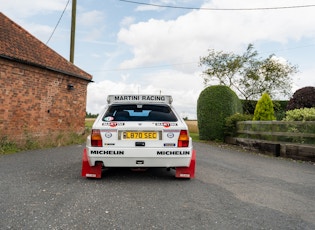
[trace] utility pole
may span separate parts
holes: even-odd
[[[72,0],[72,11],[71,26],[71,30],[70,47],[70,62],[73,63],[74,63],[74,57],[75,41],[75,37],[76,21],[76,0]]]

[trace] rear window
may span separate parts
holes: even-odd
[[[105,121],[165,121],[174,122],[178,120],[176,116],[168,105],[164,105],[138,104],[117,104],[109,106],[102,120]]]

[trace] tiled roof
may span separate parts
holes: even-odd
[[[92,80],[92,76],[79,68],[64,58],[56,52],[47,46],[24,29],[15,23],[7,17],[2,13],[0,11],[0,57],[8,58],[13,60],[22,62],[59,72],[65,73],[70,75],[88,80]]]

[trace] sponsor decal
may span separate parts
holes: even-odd
[[[115,151],[109,150],[92,150],[91,149],[90,154],[95,155],[124,155],[124,151],[114,150]]]
[[[162,122],[157,122],[156,121],[155,126],[162,126],[166,128],[168,128],[172,126],[178,126],[178,124],[176,123]]]
[[[119,126],[123,126],[126,124],[123,122],[104,122],[103,121],[102,126],[107,126],[114,127]]]
[[[116,95],[118,96],[114,96],[114,100],[117,101],[133,100],[139,100],[139,95]]]
[[[114,117],[110,116],[109,117],[105,117],[104,120],[105,121],[113,121],[114,119]]]
[[[190,174],[184,174],[182,173],[178,176],[181,177],[186,178],[190,178]]]
[[[190,151],[157,151],[157,155],[190,155]]]
[[[120,103],[121,102],[148,102],[152,103],[153,102],[162,103],[166,103],[171,104],[172,102],[172,97],[169,95],[108,95],[107,100],[108,104],[111,104],[116,102]]]
[[[86,173],[87,174],[84,176],[88,177],[92,177],[96,178],[96,174],[92,174]]]
[[[117,126],[117,122],[110,122],[109,126],[112,127],[116,127]]]
[[[169,128],[170,127],[170,123],[166,122],[164,122],[163,125],[165,128]]]
[[[149,100],[158,101],[165,101],[165,96],[161,96],[160,94],[160,96],[156,95],[143,95],[142,97],[141,95],[141,100],[146,100],[151,101]]]
[[[116,95],[118,96],[114,96],[114,100],[117,101],[164,101],[166,100],[165,96],[159,95]]]
[[[167,147],[173,147],[177,145],[174,143],[164,143],[164,146]]]

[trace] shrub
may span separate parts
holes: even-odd
[[[247,114],[254,114],[255,107],[257,103],[257,101],[255,100],[241,100],[244,113]]]
[[[290,110],[286,112],[286,116],[284,120],[287,121],[315,121],[315,108],[304,108],[302,109],[298,109]]]
[[[0,139],[0,154],[11,153],[13,153],[19,151],[19,149],[17,145],[13,142],[8,139],[7,136],[1,136]]]
[[[315,87],[305,87],[298,90],[294,93],[292,98],[289,101],[287,106],[287,110],[291,110],[303,108],[310,108],[315,107]]]
[[[276,120],[280,120],[279,121],[284,119],[285,117],[286,108],[288,103],[288,101],[284,101],[276,100],[278,101],[273,101],[274,109]]]
[[[271,120],[275,120],[274,112],[273,103],[268,93],[264,93],[257,103],[255,108],[253,120],[267,121]]]
[[[240,101],[236,94],[227,86],[218,85],[208,87],[201,92],[198,99],[197,106],[197,112],[199,135],[199,140],[224,140],[224,132],[225,118],[230,116],[236,113],[242,113],[242,106]]]
[[[253,115],[247,114],[243,114],[237,113],[233,115],[228,117],[225,119],[225,123],[224,132],[225,136],[236,136],[237,134],[237,122],[240,121],[248,121],[253,119]]]

